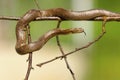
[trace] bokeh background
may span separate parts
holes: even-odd
[[[102,39],[90,47],[86,49],[73,54],[69,56],[68,55],[68,60],[71,67],[74,72],[77,79],[78,80],[120,80],[120,37],[119,39],[120,30],[119,32],[120,26],[119,22],[108,22],[106,26],[107,33],[105,35]],[[12,21],[0,20],[0,80],[23,80],[25,76],[27,69],[27,63],[26,61],[28,57],[28,55],[26,55],[22,56],[17,54],[15,50],[15,44],[16,40],[15,33],[16,21]],[[57,60],[51,63],[44,65],[40,68],[35,66],[37,65],[35,64],[40,63],[55,57],[61,54],[58,47],[57,47],[55,38],[52,38],[40,51],[34,52],[33,59],[33,64],[34,70],[32,70],[30,75],[29,80],[41,80],[39,79],[46,80],[72,80],[72,78],[70,74],[65,65],[64,60]],[[104,9],[109,10],[115,12],[120,12],[120,4],[119,6],[120,1],[118,0],[112,1],[114,0],[38,0],[39,4],[41,10],[45,10],[45,9],[61,7],[70,10],[78,10],[76,11],[91,9]],[[86,44],[90,41],[97,37],[101,32],[101,22],[78,21],[77,21],[66,21],[61,24],[61,28],[81,27],[84,28],[87,34],[86,36],[83,34],[79,34],[63,36],[59,36],[63,47],[66,53],[71,51],[75,49],[76,47],[80,47]],[[34,8],[35,9],[37,8],[34,2],[34,0],[0,0],[0,16],[21,16],[29,10]],[[30,22],[31,28],[31,32],[33,42],[34,41],[40,37],[41,35],[47,31],[56,27],[57,21],[39,21],[35,22]]]

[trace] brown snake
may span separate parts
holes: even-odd
[[[97,17],[120,17],[120,14],[111,12],[110,11],[102,10],[96,10],[80,11],[71,11],[60,8],[55,8],[57,9],[50,9],[42,11],[40,10],[36,10],[34,9],[30,10],[22,17],[20,19],[17,23],[16,28],[16,37],[17,41],[16,44],[16,48],[15,46],[17,53],[18,53],[22,55],[27,54],[27,53],[36,51],[42,48],[47,41],[53,37],[59,35],[73,33],[80,33],[85,31],[81,28],[65,29],[64,30],[60,29],[54,29],[49,31],[42,36],[36,41],[34,42],[29,43],[31,44],[27,44],[27,33],[26,29],[29,23],[39,17],[58,17],[62,20],[86,20],[86,19],[88,20],[93,19]]]

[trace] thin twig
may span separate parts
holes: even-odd
[[[11,20],[16,21],[20,19],[20,17],[8,16],[0,16],[0,20]]]
[[[35,4],[36,5],[39,10],[40,8],[40,7],[37,0],[34,0]]]
[[[73,80],[76,80],[74,73],[71,68],[67,60],[67,56],[63,57],[61,57],[65,59],[64,60],[66,64],[67,68],[70,72],[73,78]],[[56,36],[57,45],[58,45],[61,52],[63,56],[65,55],[65,54],[59,40],[59,36]]]
[[[106,20],[109,21],[120,21],[120,17],[106,17]],[[104,21],[104,17],[97,17],[92,20],[99,21]]]
[[[29,55],[27,62],[28,60],[28,69],[24,80],[28,80],[31,70],[32,68],[33,70],[32,63],[32,52],[30,52]],[[32,40],[31,39],[30,30],[30,26],[28,24],[27,29],[28,34],[27,32],[28,36],[28,44],[31,43]]]
[[[69,70],[72,76],[73,80],[76,80],[74,73],[71,68],[69,64],[66,56],[64,57],[63,57],[66,64],[67,69]],[[63,56],[64,54],[65,56],[65,52],[64,52],[62,47],[60,43],[59,36],[56,36],[56,38],[57,44]],[[57,28],[61,27],[60,26],[61,21],[58,21]]]

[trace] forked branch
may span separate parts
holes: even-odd
[[[69,64],[66,56],[64,57],[63,57],[66,64],[67,69],[68,69],[72,76],[73,80],[76,80],[74,73],[71,68]],[[64,54],[65,56],[65,52],[63,50],[62,45],[61,47],[59,36],[56,36],[56,41],[59,48],[63,56]],[[60,28],[60,25],[61,21],[58,21],[57,28]],[[61,59],[62,59],[62,58],[61,57]]]

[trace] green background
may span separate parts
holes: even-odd
[[[103,38],[98,42],[94,44],[94,48],[92,52],[92,61],[93,65],[92,66],[92,70],[90,74],[90,77],[86,80],[120,80],[120,35],[119,37],[120,31],[120,23],[118,22],[109,22],[106,24],[106,28],[107,32]],[[94,0],[95,2],[95,8],[104,9],[109,10],[115,12],[120,12],[120,4],[119,6],[120,1],[118,0]],[[101,27],[101,23],[99,22],[95,22],[94,33],[95,37],[96,36],[100,33]]]

